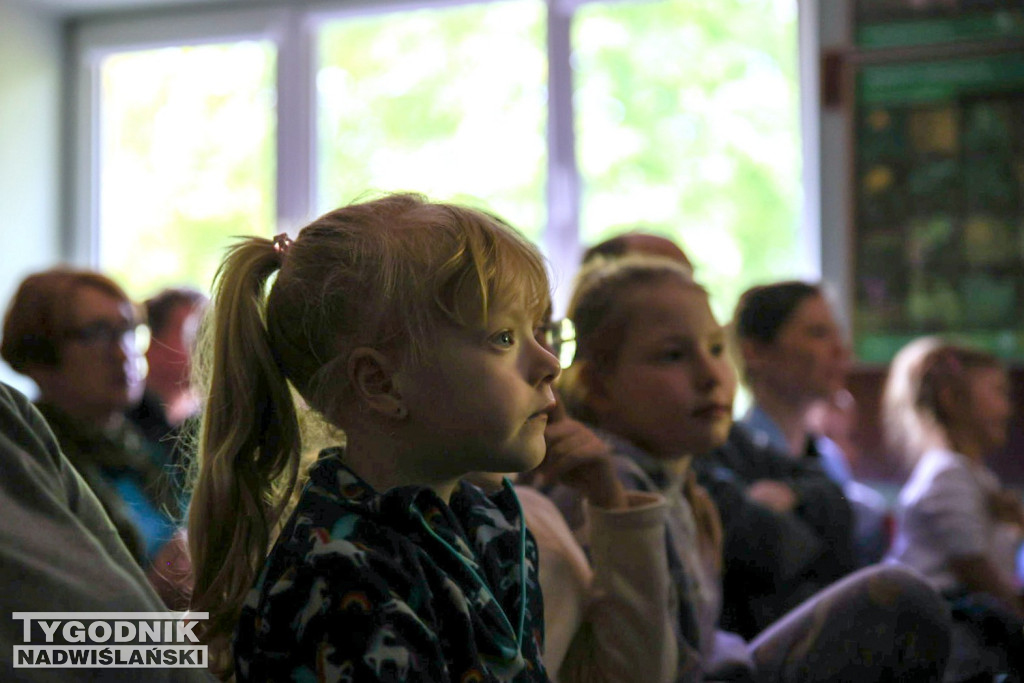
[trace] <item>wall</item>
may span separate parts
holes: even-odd
[[[54,264],[60,253],[61,178],[60,173],[60,99],[62,48],[60,29],[57,22],[11,0],[0,0],[0,208],[0,305],[4,310],[17,285],[27,273]],[[0,362],[0,379],[32,395],[34,386]]]
[[[807,130],[820,155],[812,160],[820,169],[817,210],[821,225],[821,254],[822,276],[836,295],[839,316],[846,324],[850,319],[846,304],[852,295],[850,253],[852,248],[851,203],[849,160],[851,149],[848,115],[841,106],[822,106],[820,88],[816,89],[805,104],[806,112],[816,112],[818,130]],[[859,412],[858,445],[861,455],[854,467],[854,475],[880,485],[889,492],[905,480],[907,472],[902,463],[886,446],[881,425],[881,398],[888,367],[861,365],[853,369],[847,385],[857,401]],[[852,0],[798,0],[801,9],[817,30],[803,41],[803,60],[816,60],[814,77],[821,78],[820,54],[832,51],[841,51],[851,44]],[[1010,424],[1008,444],[1002,451],[991,455],[987,462],[1006,485],[1024,488],[1024,407],[1024,367],[1010,367],[1010,377],[1015,410]],[[811,80],[811,87],[818,88],[821,80]],[[808,183],[808,192],[814,188]]]

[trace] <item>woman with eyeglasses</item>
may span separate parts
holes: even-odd
[[[12,368],[33,380],[40,390],[37,405],[52,428],[65,454],[96,494],[135,560],[147,570],[158,552],[174,536],[180,505],[163,462],[147,449],[143,437],[125,418],[124,411],[141,395],[144,365],[141,360],[148,334],[137,319],[134,306],[122,288],[106,276],[92,271],[57,268],[31,275],[22,282],[9,305],[4,322],[0,355]]]

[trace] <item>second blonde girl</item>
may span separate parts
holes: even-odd
[[[736,380],[726,352],[726,335],[711,312],[706,291],[678,264],[664,259],[628,256],[612,262],[598,263],[581,274],[569,308],[576,327],[577,356],[562,381],[572,411],[598,429],[614,451],[620,478],[627,489],[660,492],[670,502],[666,546],[675,592],[674,610],[682,680],[830,681],[841,680],[939,680],[948,654],[948,623],[940,598],[921,580],[906,570],[889,567],[868,568],[831,586],[790,612],[750,643],[718,629],[721,600],[721,553],[717,511],[693,476],[692,461],[723,445],[729,434]],[[586,530],[575,515],[578,501],[556,490],[563,509],[582,533]]]

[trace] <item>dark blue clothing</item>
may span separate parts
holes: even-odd
[[[548,681],[540,656],[543,639],[543,609],[537,573],[537,550],[511,486],[490,497],[470,484],[462,483],[447,506],[431,489],[413,486],[397,487],[380,494],[344,466],[340,448],[322,452],[297,505],[243,607],[233,647],[238,681],[288,680],[417,681]]]
[[[722,520],[724,566],[722,627],[752,638],[795,606],[856,568],[853,550],[853,512],[841,488],[812,460],[791,458],[775,449],[742,424],[734,424],[724,445],[710,454],[695,459],[694,464],[698,480],[715,502]],[[787,485],[796,495],[798,504],[790,513],[777,512],[749,498],[746,492],[748,486],[761,479],[773,480]]]

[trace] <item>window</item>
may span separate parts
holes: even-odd
[[[185,284],[208,289],[213,273],[233,235],[271,234],[274,221],[273,85],[274,47],[258,41],[118,53],[105,58],[100,68],[101,80],[99,179],[99,265],[137,298],[145,298],[163,286]]]
[[[230,235],[289,231],[317,214],[375,191],[410,190],[481,206],[500,214],[545,248],[564,298],[582,247],[628,229],[644,229],[677,238],[691,256],[721,315],[727,315],[740,291],[753,283],[805,271],[799,226],[800,148],[798,124],[796,0],[657,0],[631,1],[481,0],[425,4],[325,2],[303,7],[280,1],[267,10],[229,10],[195,16],[186,31],[170,30],[182,16],[82,20],[76,30],[81,62],[100,65],[96,85],[85,87],[79,102],[102,124],[84,124],[80,131],[98,130],[99,143],[80,140],[83,156],[101,160],[79,178],[77,225],[99,245],[86,256],[127,282],[132,293],[141,296],[161,284],[185,281],[205,287]],[[97,43],[105,52],[102,62],[88,61]]]
[[[431,197],[479,204],[500,214],[535,240],[540,237],[545,220],[544,204],[546,61],[542,2],[517,0],[335,20],[324,25],[320,34],[317,82],[319,129],[317,161],[319,171],[318,210],[324,211],[349,202],[369,190],[407,190],[421,192]]]
[[[796,79],[797,56],[795,3],[772,0],[717,0],[713,3],[688,0],[669,0],[657,2],[585,4],[576,12],[573,34],[579,162],[583,183],[580,237],[589,244],[630,229],[639,229],[677,238],[696,266],[696,277],[708,287],[720,316],[728,316],[739,294],[750,285],[788,275],[796,258],[800,160]]]

